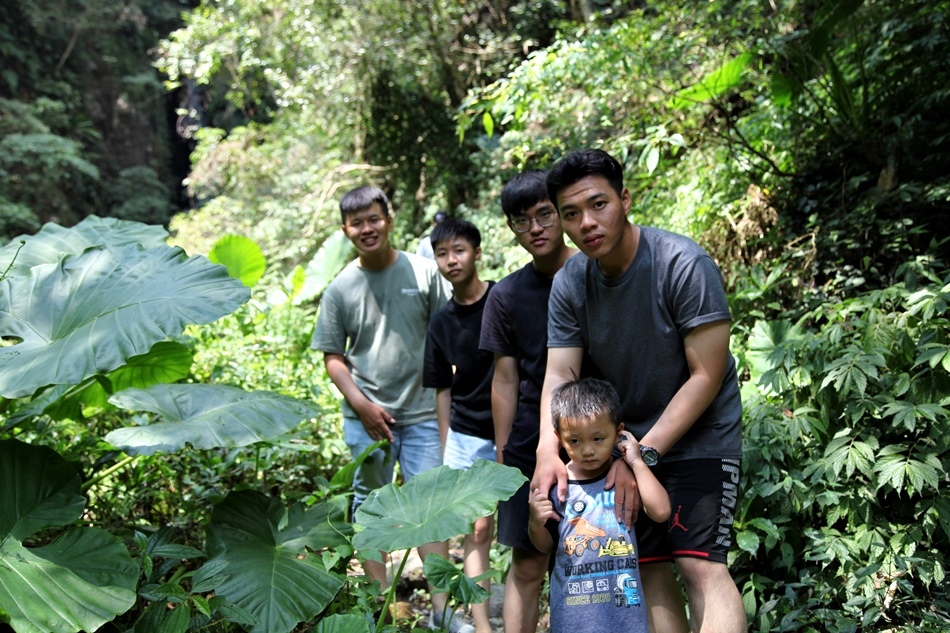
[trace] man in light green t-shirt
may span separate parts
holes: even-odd
[[[311,347],[323,352],[328,375],[343,395],[344,438],[354,457],[375,441],[387,439],[391,446],[371,453],[354,475],[354,512],[371,491],[392,482],[394,465],[398,459],[404,479],[441,465],[441,444],[437,422],[434,391],[421,386],[426,332],[429,320],[447,302],[446,286],[433,261],[394,249],[388,241],[393,222],[385,194],[376,187],[361,187],[346,194],[341,201],[342,229],[359,254],[330,284],[324,293]],[[385,562],[366,561],[363,566],[370,578],[387,586]],[[433,594],[433,628],[441,628],[441,617],[445,604],[445,593]],[[423,560],[431,551],[448,558],[447,543],[430,543],[419,548]],[[466,633],[475,629],[453,617],[451,630]]]

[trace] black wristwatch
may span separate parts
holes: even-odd
[[[640,454],[643,461],[648,467],[656,466],[660,460],[660,455],[656,449],[648,446],[640,445]]]

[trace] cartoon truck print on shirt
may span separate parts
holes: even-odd
[[[598,539],[606,536],[606,532],[592,525],[585,519],[581,517],[577,517],[568,521],[575,527],[575,532],[564,541],[564,550],[566,554],[580,557],[585,549],[587,548],[593,551],[599,551],[601,542]]]
[[[626,607],[635,606],[640,607],[642,602],[636,578],[628,574],[622,574],[617,577],[614,589],[614,605],[617,607]]]
[[[625,536],[621,535],[616,539],[609,538],[604,546],[600,548],[598,556],[601,557],[607,556],[614,557],[623,557],[632,556],[634,552],[634,546],[626,541]]]

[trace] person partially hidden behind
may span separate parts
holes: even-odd
[[[536,488],[531,495],[529,533],[532,543],[541,552],[554,552],[550,572],[550,597],[551,631],[578,633],[617,631],[628,633],[648,633],[648,615],[642,592],[635,533],[616,520],[614,490],[604,490],[605,479],[612,462],[612,450],[616,444],[636,477],[644,512],[654,521],[665,521],[670,515],[670,497],[642,458],[639,444],[629,432],[622,430],[620,398],[608,382],[591,377],[560,384],[554,391],[551,400],[551,417],[555,434],[570,458],[567,464],[568,482],[566,500],[557,500],[556,489],[547,494]]]

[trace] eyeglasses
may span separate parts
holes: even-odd
[[[545,228],[549,227],[553,225],[557,216],[557,212],[552,210],[547,210],[539,212],[535,217],[519,216],[511,220],[512,226],[517,233],[524,233],[529,231],[532,225],[532,221],[536,221],[540,227]]]

